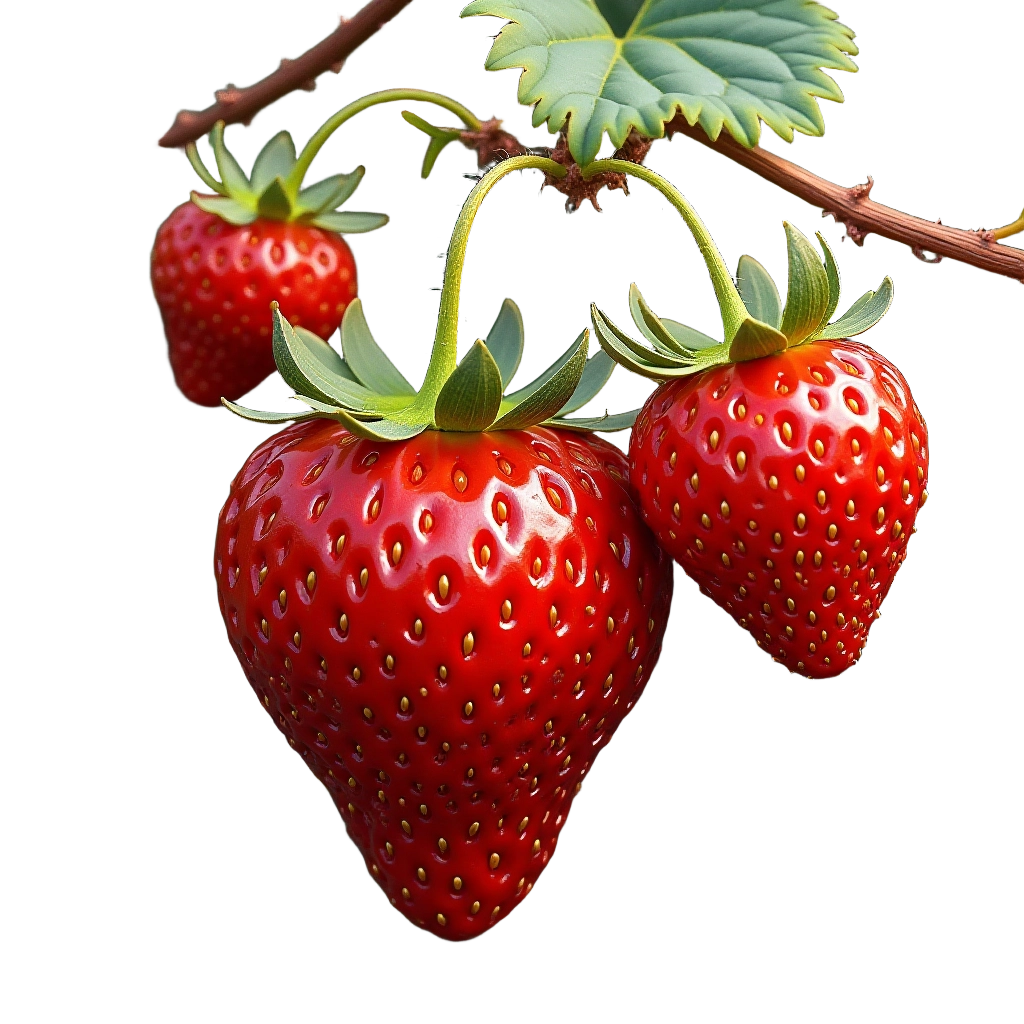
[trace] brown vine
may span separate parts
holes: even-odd
[[[160,146],[170,148],[178,147],[197,140],[209,131],[217,121],[248,124],[256,113],[296,89],[312,90],[316,84],[316,78],[327,71],[339,72],[346,58],[409,4],[412,0],[371,0],[350,19],[342,19],[338,28],[319,43],[295,59],[284,58],[276,71],[250,86],[241,89],[231,84],[215,93],[216,103],[201,111],[180,110],[172,125],[159,142]]]

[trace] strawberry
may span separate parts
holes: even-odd
[[[629,452],[631,485],[642,514],[662,545],[706,594],[735,618],[774,659],[796,672],[814,678],[835,676],[858,661],[879,609],[905,556],[918,511],[927,498],[928,441],[925,422],[900,371],[870,347],[847,339],[876,324],[891,303],[891,280],[861,298],[841,319],[829,324],[839,299],[839,270],[823,237],[824,266],[805,237],[787,224],[791,280],[785,310],[768,272],[748,256],[740,260],[737,289],[701,222],[677,202],[704,251],[721,303],[728,342],[721,344],[679,323],[654,316],[634,284],[629,295],[634,319],[650,345],[632,340],[593,306],[594,325],[601,343],[621,364],[662,383],[647,401],[632,432]]]
[[[289,742],[328,789],[370,872],[394,906],[416,924],[446,939],[473,938],[507,915],[529,892],[549,860],[586,773],[639,697],[658,659],[672,595],[672,568],[629,499],[626,458],[589,431],[631,426],[636,412],[590,419],[567,417],[596,394],[615,366],[603,351],[587,360],[588,331],[536,381],[504,397],[523,350],[519,310],[507,299],[490,333],[455,366],[458,289],[469,225],[483,195],[505,173],[552,162],[529,156],[510,160],[485,175],[466,202],[450,246],[436,339],[425,381],[416,392],[373,341],[357,298],[346,311],[341,333],[342,354],[274,311],[274,349],[279,370],[311,412],[258,447],[235,479],[218,522],[214,561],[219,599],[230,642],[255,693]],[[259,413],[225,402],[234,412],[268,423],[297,418],[295,414]]]
[[[188,146],[188,156],[215,196],[192,194],[191,201],[177,207],[158,230],[151,257],[151,281],[163,320],[175,381],[187,398],[201,405],[218,405],[221,397],[238,398],[272,373],[270,301],[277,300],[295,325],[304,325],[324,339],[337,330],[346,307],[356,295],[356,269],[352,254],[340,233],[370,231],[388,222],[383,214],[335,212],[361,182],[363,167],[302,189],[302,173],[290,134],[282,131],[262,149],[248,178],[224,146],[222,122],[210,134],[222,182],[215,179],[202,164],[194,143]]]

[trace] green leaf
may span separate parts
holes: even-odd
[[[504,387],[508,387],[520,364],[524,343],[524,331],[521,313],[513,299],[505,298],[498,315],[487,336],[486,344],[501,372],[501,377]]]
[[[255,422],[269,424],[274,424],[303,421],[313,419],[320,418],[318,413],[297,412],[293,413],[263,412],[239,405],[227,399],[222,397],[221,404],[240,417]]]
[[[610,432],[632,428],[640,411],[639,407],[626,413],[614,414],[606,413],[599,417],[592,417],[564,419],[560,417],[544,421],[543,425],[560,429],[585,432],[601,431]]]
[[[297,216],[303,216],[324,213],[335,210],[351,196],[359,185],[365,173],[365,168],[360,166],[348,174],[337,174],[301,190],[298,195],[297,208]]]
[[[828,277],[824,268],[809,240],[789,223],[783,222],[786,231],[789,265],[789,276],[787,300],[780,325],[780,331],[788,338],[790,347],[801,344],[817,331],[830,302],[830,289]]]
[[[500,369],[483,341],[477,340],[441,389],[435,404],[434,421],[439,429],[457,431],[483,431],[493,422],[501,406],[502,394],[502,378]]]
[[[341,327],[341,343],[346,362],[359,381],[372,391],[382,395],[403,396],[415,396],[415,390],[375,342],[366,322],[360,298],[355,298],[345,311]]]
[[[352,433],[365,439],[387,441],[395,441],[406,440],[418,435],[428,428],[429,423],[404,424],[385,419],[368,421],[357,419],[352,415],[343,410],[338,410],[334,417]]]
[[[292,204],[285,189],[283,180],[278,177],[273,179],[259,197],[257,207],[260,216],[273,220],[286,221],[290,219],[292,214]]]
[[[621,146],[633,127],[652,139],[664,136],[664,126],[680,109],[690,124],[699,123],[712,140],[723,128],[748,148],[758,142],[761,119],[789,142],[794,131],[821,136],[825,125],[816,98],[843,100],[840,88],[821,68],[857,70],[849,55],[857,53],[852,31],[837,22],[835,13],[811,0],[693,0],[599,0],[475,0],[461,12],[463,16],[489,15],[510,20],[494,41],[485,63],[488,70],[523,67],[517,95],[521,103],[534,106],[533,122],[558,133],[568,121],[568,148],[581,166],[595,159],[605,131],[615,146]]]
[[[740,256],[737,272],[737,285],[742,299],[750,315],[754,319],[778,328],[781,321],[781,301],[776,285],[767,271],[758,261],[747,255]]]
[[[571,397],[579,384],[586,364],[590,330],[584,330],[566,354],[535,381],[512,397],[516,399],[514,406],[503,414],[493,425],[493,430],[520,429],[535,424],[555,415]]]
[[[754,319],[749,318],[742,323],[729,348],[729,358],[735,362],[747,361],[778,353],[786,350],[788,346],[788,338],[771,325]]]
[[[255,160],[251,175],[251,188],[257,194],[261,194],[275,178],[286,179],[296,161],[296,149],[289,132],[281,131],[265,144]]]
[[[841,284],[839,270],[833,252],[822,234],[819,231],[816,235],[822,248],[825,259],[825,267],[829,289],[829,301],[825,312],[819,324],[819,328],[824,328],[834,314],[840,300]]]
[[[581,408],[595,397],[602,389],[610,378],[616,364],[603,349],[599,349],[586,363],[581,379],[571,397],[558,411],[558,416],[564,416]]]
[[[436,127],[410,111],[402,111],[402,116],[406,121],[426,134],[430,138],[421,169],[421,178],[426,179],[429,175],[438,157],[447,145],[454,141],[461,140],[461,131]]]
[[[217,216],[226,222],[236,226],[242,226],[254,222],[259,215],[256,210],[245,205],[234,198],[222,196],[204,196],[192,191],[191,196],[192,203],[202,210]]]
[[[836,322],[828,326],[818,334],[816,340],[827,340],[847,338],[861,334],[877,324],[889,309],[893,298],[893,285],[890,278],[886,277],[877,291],[868,291]]]
[[[635,284],[630,284],[629,299],[631,314],[637,327],[664,355],[688,357],[701,350],[720,345],[718,341],[694,329],[679,323],[656,316],[646,302]]]
[[[359,212],[327,212],[319,214],[308,222],[312,225],[341,234],[356,233],[364,233],[375,230],[387,224],[390,218],[386,214]]]
[[[253,192],[249,180],[232,154],[228,151],[224,142],[224,122],[218,121],[210,132],[210,139],[221,180],[229,195],[236,198],[252,196]]]

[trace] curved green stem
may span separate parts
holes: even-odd
[[[1019,233],[1024,232],[1024,210],[1016,221],[997,229],[993,230],[992,234],[997,240],[1012,236]]]
[[[726,343],[731,342],[741,325],[749,316],[728,268],[711,235],[694,209],[680,192],[668,181],[647,167],[625,160],[608,159],[594,161],[581,170],[585,178],[604,172],[617,172],[639,178],[658,190],[680,213],[694,238],[707,266],[721,308]]]
[[[217,181],[206,167],[202,160],[195,141],[186,144],[186,155],[192,167],[204,183],[213,191],[221,195],[227,195],[227,190],[221,182]]]
[[[391,89],[369,94],[351,103],[334,114],[317,130],[304,147],[285,184],[287,192],[296,194],[312,161],[329,138],[341,125],[360,112],[378,104],[397,101],[419,101],[432,103],[445,109],[461,119],[467,128],[474,131],[480,130],[482,123],[468,108],[449,97],[431,91],[414,89]]]
[[[469,236],[475,216],[487,194],[496,183],[512,172],[528,169],[538,169],[560,179],[567,173],[564,166],[550,159],[526,155],[504,160],[485,174],[467,197],[453,231],[447,254],[435,339],[424,381],[413,403],[405,411],[415,422],[416,415],[432,418],[434,406],[442,388],[456,368],[457,335],[461,284]]]

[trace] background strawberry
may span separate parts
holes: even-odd
[[[630,297],[634,320],[650,344],[633,341],[594,307],[594,324],[602,344],[619,362],[652,379],[669,380],[653,393],[638,418],[630,443],[631,482],[643,516],[663,546],[711,598],[730,613],[774,659],[812,678],[836,675],[859,660],[871,626],[903,560],[916,517],[927,496],[928,443],[924,421],[899,370],[868,346],[842,339],[869,329],[888,310],[893,290],[888,277],[878,291],[865,294],[839,321],[829,324],[839,299],[839,271],[823,238],[824,266],[805,237],[787,224],[790,276],[786,307],[765,269],[749,257],[741,258],[736,287],[704,226],[677,192],[672,197],[700,243],[721,303],[727,343],[721,343],[679,323],[656,317],[633,285]]]
[[[261,151],[247,177],[223,144],[223,123],[211,131],[211,141],[222,181],[215,179],[203,165],[193,143],[187,153],[197,171],[216,196],[193,194],[190,201],[176,208],[158,230],[151,257],[151,281],[164,324],[171,365],[178,386],[189,399],[201,405],[217,405],[222,397],[239,398],[272,373],[270,301],[276,300],[295,325],[303,325],[324,339],[336,330],[357,288],[355,262],[341,233],[370,231],[388,222],[385,215],[336,211],[357,187],[363,175],[363,167],[304,188],[292,140],[287,132],[278,133]]]

